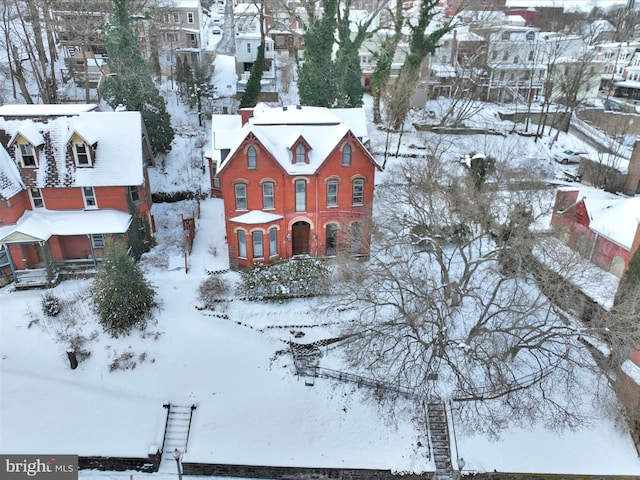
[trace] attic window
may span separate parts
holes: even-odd
[[[529,41],[533,41],[535,38],[535,33],[532,31],[528,31],[526,34],[526,40]]]
[[[92,162],[90,150],[88,146],[84,143],[79,143],[73,142],[73,150],[76,166],[81,167],[92,166]]]
[[[306,163],[306,150],[303,144],[299,144],[296,146],[295,153],[295,164],[302,164]]]
[[[342,165],[345,166],[350,166],[351,164],[351,156],[352,150],[350,145],[349,144],[345,144],[342,151]]]
[[[29,168],[38,168],[38,161],[36,153],[34,147],[29,143],[19,144],[18,143],[20,160],[22,167]]]

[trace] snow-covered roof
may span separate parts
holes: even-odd
[[[0,227],[0,243],[17,243],[25,241],[45,241],[54,235],[64,236],[98,234],[121,234],[127,231],[132,218],[130,214],[115,210],[109,209],[83,210],[57,210],[38,209],[25,211],[16,224]]]
[[[47,123],[33,122],[27,133],[31,137],[37,134],[41,138],[50,136],[54,166],[46,158],[44,152],[40,152],[36,178],[37,186],[44,187],[47,181],[49,186],[53,180],[70,187],[93,186],[123,186],[142,185],[144,181],[144,162],[142,146],[142,119],[139,112],[96,112],[90,111],[71,116],[62,116],[50,118]],[[67,145],[75,132],[91,145],[97,144],[92,167],[75,168],[67,162]],[[24,120],[7,120],[0,117],[0,128],[13,137],[17,132],[24,133]],[[53,166],[56,172],[49,172]]]
[[[630,378],[638,385],[640,386],[640,367],[631,360],[627,359],[623,363],[621,367],[621,371],[623,372]]]
[[[636,81],[624,80],[626,81],[616,82],[614,84],[615,87],[624,87],[629,88],[640,89],[640,81]]]
[[[260,224],[264,224],[273,222],[285,218],[281,215],[273,214],[262,211],[254,210],[230,219],[230,221],[238,223],[251,225]]]
[[[220,165],[220,171],[224,168],[235,151],[251,132],[261,142],[271,155],[289,175],[309,175],[315,172],[338,144],[350,131],[357,137],[366,140],[366,120],[364,109],[329,109],[320,107],[295,106],[279,108],[270,108],[262,104],[254,108],[254,114],[236,135],[230,153]],[[296,164],[292,162],[292,143],[302,137],[308,145],[308,163]],[[218,137],[214,129],[215,147],[219,147]],[[237,120],[229,120],[230,125]]]
[[[0,199],[7,200],[11,198],[23,189],[23,184],[17,167],[15,163],[3,146],[0,143]]]
[[[161,8],[171,7],[176,8],[190,8],[199,9],[199,0],[160,0],[157,5]]]
[[[603,196],[584,196],[584,203],[590,218],[590,228],[597,233],[630,250],[634,240],[640,219],[640,197],[626,198],[619,197],[611,198],[607,198]]]
[[[237,133],[242,127],[242,120],[241,115],[212,115],[212,133],[213,147],[218,150],[229,149],[234,145]]]
[[[12,104],[0,106],[0,116],[12,117],[13,116],[26,117],[37,116],[35,117],[46,116],[71,116],[86,112],[93,111],[98,109],[98,105],[94,104]]]
[[[18,128],[14,133],[10,141],[9,140],[9,145],[13,144],[18,136],[21,136],[31,143],[32,145],[37,147],[44,144],[44,139],[38,130],[38,128],[34,122],[30,120],[25,120]]]

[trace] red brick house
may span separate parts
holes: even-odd
[[[375,172],[379,167],[364,145],[367,140],[364,109],[329,109],[317,107],[294,107],[270,108],[260,105],[254,109],[243,110],[242,115],[234,120],[214,118],[213,129],[212,192],[220,191],[223,197],[227,238],[231,267],[245,266],[295,257],[330,257],[342,251],[357,255],[368,255]],[[233,130],[234,121],[238,128]]]
[[[594,189],[563,188],[557,192],[551,223],[561,240],[595,264],[601,268],[621,278],[626,271],[631,257],[640,245],[640,232],[637,225],[640,220],[640,197],[622,197]]]
[[[93,271],[103,253],[105,242],[110,237],[118,237],[128,241],[133,228],[144,232],[143,238],[152,232],[151,195],[146,168],[151,159],[140,112],[98,112],[95,105],[7,105],[0,108],[0,245],[8,251],[8,260],[17,285],[35,285],[48,284],[56,278],[59,271],[83,267]]]

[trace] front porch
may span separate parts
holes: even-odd
[[[19,270],[15,270],[13,274],[16,290],[22,290],[40,288],[49,288],[55,286],[59,281],[67,279],[93,277],[97,272],[97,266],[101,259],[72,259],[61,261],[51,262],[49,269],[41,264],[37,265],[32,268]]]

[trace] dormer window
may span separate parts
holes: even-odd
[[[25,143],[23,144],[17,144],[18,149],[20,158],[20,162],[23,168],[34,168],[38,167],[38,162],[35,149],[33,147],[30,143]]]
[[[303,144],[298,144],[295,151],[295,164],[302,164],[306,163],[306,150]]]
[[[79,142],[73,142],[73,150],[76,166],[83,167],[92,166],[92,161],[89,147],[85,143]]]

